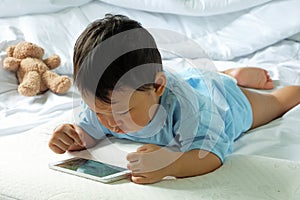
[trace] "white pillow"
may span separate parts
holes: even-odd
[[[272,0],[99,0],[110,4],[122,7],[152,12],[166,13],[183,15],[196,16],[206,16],[226,13],[233,12],[249,8],[271,1]]]
[[[0,13],[0,17],[7,17],[18,16],[27,14],[44,13],[56,12],[63,9],[70,7],[79,6],[91,1],[92,0],[11,0],[7,1],[1,2],[0,7],[1,12]]]

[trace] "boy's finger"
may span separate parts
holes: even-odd
[[[52,151],[58,154],[62,154],[66,152],[62,150],[61,149],[54,145],[50,146],[49,146]]]
[[[148,146],[143,145],[145,146],[142,146],[138,148],[137,147],[137,152],[146,152],[148,148],[146,147]]]
[[[58,139],[59,140],[63,143],[67,145],[68,146],[72,145],[73,143],[74,145],[75,140],[68,135],[66,134],[61,135]]]
[[[68,151],[76,151],[85,149],[83,146],[75,144],[71,145],[68,149]]]
[[[80,137],[79,136],[76,131],[72,128],[73,129],[69,128],[66,128],[64,131],[64,133],[68,135],[71,139],[73,139],[76,144],[83,146],[83,144]]]
[[[131,176],[131,180],[135,183],[140,184],[147,184],[155,182],[153,179],[147,177],[141,176]]]
[[[131,170],[133,173],[137,173],[141,171],[139,168],[139,164],[136,163],[136,162],[132,162],[127,164],[127,169]]]
[[[130,162],[137,162],[139,159],[139,154],[135,152],[127,154],[126,159]]]
[[[58,142],[55,143],[53,142],[49,144],[49,148],[56,153],[60,154],[65,153],[66,150],[64,150],[68,147],[64,146],[66,145]]]

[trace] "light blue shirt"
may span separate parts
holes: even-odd
[[[184,152],[194,149],[202,149],[213,153],[219,157],[223,163],[225,156],[233,152],[233,143],[240,135],[251,127],[252,121],[252,111],[249,101],[231,77],[215,72],[206,71],[195,68],[190,68],[176,72],[172,72],[165,71],[167,82],[166,88],[160,100],[160,105],[158,109],[150,123],[140,131],[124,134],[119,134],[111,131],[104,127],[99,121],[95,113],[90,110],[86,104],[82,101],[82,109],[76,119],[76,123],[94,138],[99,139],[103,138],[107,135],[112,135],[118,138],[123,138],[138,142],[156,144],[162,146],[167,146],[176,150]]]

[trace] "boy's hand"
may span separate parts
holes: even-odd
[[[48,145],[50,149],[56,153],[61,154],[66,152],[67,151],[81,150],[85,149],[85,147],[80,137],[76,131],[74,125],[70,124],[64,124],[59,126],[55,129],[53,134],[50,140]]]
[[[136,152],[130,153],[127,156],[128,163],[127,168],[132,171],[132,176],[131,178],[133,182],[142,184],[153,183],[157,182],[164,178],[164,177],[172,174],[172,171],[169,169],[171,165],[182,153],[178,153],[172,152],[166,149],[153,144],[147,144],[138,148]]]

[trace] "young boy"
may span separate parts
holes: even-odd
[[[207,71],[195,68],[183,69],[178,73],[163,70],[161,57],[154,40],[148,31],[137,22],[121,15],[107,15],[104,19],[98,20],[90,24],[77,40],[74,50],[74,77],[75,83],[82,96],[82,111],[77,115],[76,124],[64,124],[56,128],[49,142],[49,147],[56,153],[63,153],[67,151],[80,150],[94,146],[101,139],[108,135],[140,142],[147,143],[128,155],[128,169],[132,170],[132,181],[141,184],[158,182],[166,176],[183,177],[195,176],[211,172],[221,166],[226,156],[232,152],[233,143],[242,133],[259,126],[279,117],[300,102],[300,86],[288,86],[268,94],[257,93],[244,88],[271,89],[275,86],[266,71],[259,68],[239,68],[226,70],[222,73]]]

